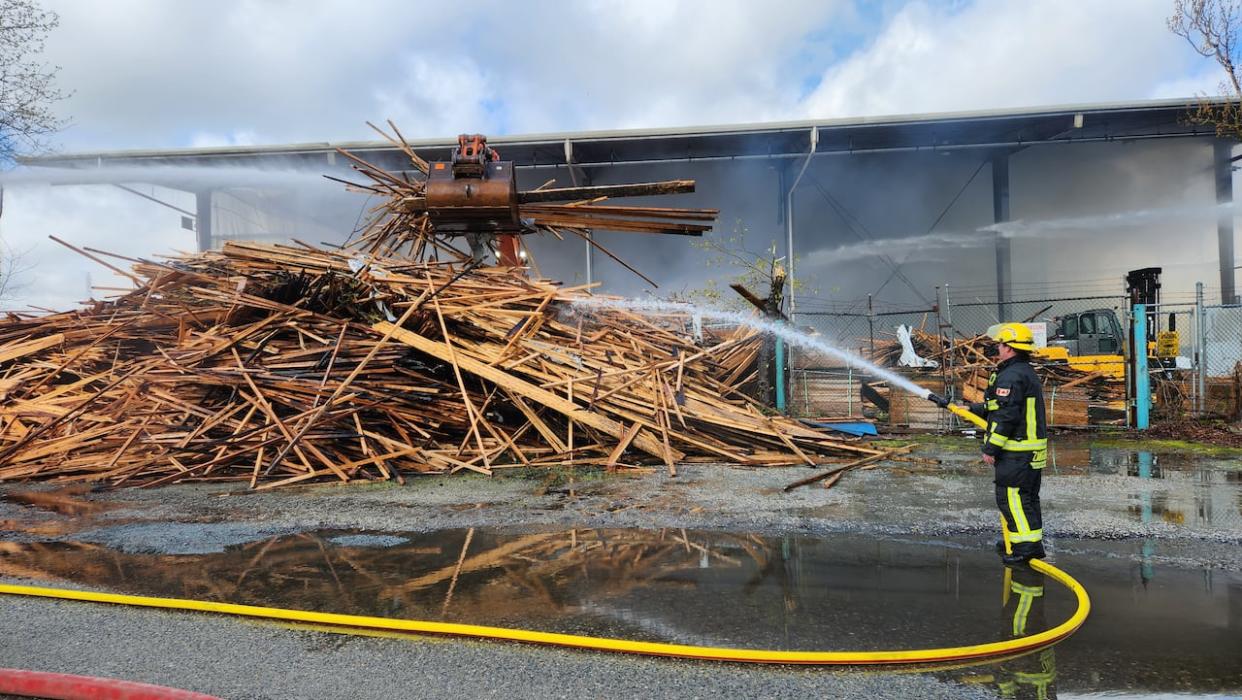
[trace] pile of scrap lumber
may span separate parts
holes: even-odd
[[[687,316],[644,317],[619,308],[583,306],[591,290],[527,277],[523,268],[485,267],[435,233],[425,213],[410,208],[419,184],[359,161],[358,170],[372,179],[369,190],[389,196],[362,237],[344,248],[228,242],[222,249],[158,261],[127,259],[129,271],[113,265],[103,251],[78,251],[134,281],[135,290],[85,309],[39,317],[11,317],[0,325],[0,480],[50,479],[147,486],[189,481],[239,481],[258,489],[315,480],[401,479],[406,475],[471,471],[489,475],[499,468],[592,465],[618,469],[660,463],[672,474],[682,461],[727,462],[749,465],[815,464],[873,456],[882,451],[823,434],[790,419],[770,416],[740,388],[755,377],[756,333],[739,327],[699,341]],[[581,214],[540,217],[546,227],[581,232]]]
[[[1050,423],[1064,426],[1115,423],[1124,420],[1125,381],[1104,371],[1089,371],[1062,363],[1037,361],[1033,365],[1043,381],[1046,407]],[[938,377],[942,374],[956,387],[956,394],[966,401],[980,402],[995,363],[984,355],[983,349],[988,341],[985,336],[951,339],[916,328],[911,331],[912,345],[920,356],[937,362],[940,368],[930,372]],[[882,366],[896,366],[902,348],[895,339],[876,340],[871,360]]]

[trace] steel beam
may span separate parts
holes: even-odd
[[[147,194],[122,184],[113,183],[113,186],[127,192],[175,211],[189,217],[197,217],[196,213],[182,208],[160,199],[152,195]]]
[[[1217,139],[1213,145],[1217,218],[1218,258],[1220,275],[1221,303],[1231,304],[1236,302],[1234,228],[1232,147],[1232,142]]]
[[[992,191],[994,223],[999,224],[1010,221],[1009,154],[1008,150],[994,154],[991,159],[992,175]],[[1005,322],[1008,318],[1008,305],[1012,283],[1011,268],[1011,246],[1009,238],[998,232],[995,244],[997,311],[998,321]]]

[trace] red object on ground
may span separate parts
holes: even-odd
[[[216,697],[184,690],[122,680],[14,669],[0,668],[0,693],[51,700],[221,700]]]

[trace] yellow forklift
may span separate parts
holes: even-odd
[[[1124,377],[1129,345],[1127,335],[1114,310],[1101,308],[1057,316],[1045,347],[1038,350],[1037,356],[1053,362],[1062,362],[1076,369],[1091,372],[1101,372],[1117,378]],[[1153,310],[1148,313],[1146,346],[1151,365],[1174,369],[1180,346],[1180,335],[1176,328],[1176,315],[1168,315],[1168,328],[1161,330],[1158,310],[1161,268],[1145,268],[1129,272],[1126,277],[1128,305],[1145,304]]]

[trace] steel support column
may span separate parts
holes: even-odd
[[[787,315],[791,324],[795,322],[796,307],[795,296],[793,292],[796,273],[795,266],[794,213],[794,194],[800,182],[817,150],[819,132],[817,127],[812,127],[809,133],[809,148],[801,167],[785,194],[786,254],[786,264],[787,276],[790,292],[788,296],[789,300],[789,310]]]
[[[784,213],[786,228],[786,258],[785,265],[787,273],[788,295],[789,304],[787,316],[790,324],[794,326],[796,316],[795,285],[794,194],[816,151],[818,143],[818,127],[812,127],[809,133],[809,148],[801,167],[785,194],[785,209]],[[786,370],[786,355],[781,338],[777,337],[775,341],[776,373],[776,409],[782,413],[786,413],[786,384],[788,377]]]
[[[213,245],[212,220],[212,190],[202,190],[196,192],[196,207],[195,228],[198,251],[209,251]]]
[[[1232,149],[1232,142],[1217,140],[1213,146],[1217,216],[1218,258],[1220,275],[1221,303],[1231,304],[1236,302],[1234,228]]]
[[[1001,224],[1010,221],[1009,159],[1008,151],[995,154],[991,158],[992,178],[992,192],[994,219],[994,224]],[[1011,246],[1009,238],[998,233],[995,244],[997,311],[998,320],[1004,322],[1008,320],[1008,305],[1012,281],[1011,272]]]

